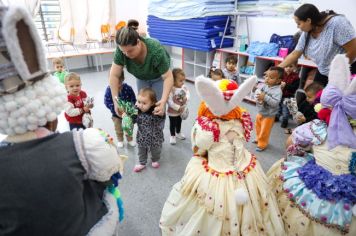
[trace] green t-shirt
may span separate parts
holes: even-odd
[[[170,66],[170,57],[165,48],[161,45],[159,41],[151,38],[143,38],[143,42],[147,45],[147,54],[145,60],[143,64],[137,63],[131,59],[125,56],[119,48],[116,49],[114,56],[114,64],[125,66],[128,72],[134,75],[137,79],[144,80],[151,80],[159,78],[163,74],[169,70]]]
[[[60,72],[55,72],[53,75],[58,78],[61,83],[64,84],[64,81],[65,77],[68,73],[67,71],[64,71]]]

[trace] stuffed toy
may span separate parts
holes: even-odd
[[[25,9],[18,7],[0,7],[0,43],[1,47],[0,60],[0,133],[8,136],[0,142],[0,235],[112,235],[116,234],[118,222],[123,219],[123,210],[121,196],[118,186],[118,181],[121,177],[126,156],[120,156],[112,138],[105,131],[91,128],[84,130],[62,133],[55,133],[57,117],[63,110],[66,102],[66,91],[59,81],[48,73],[44,51],[41,40],[33,21]]]
[[[125,114],[122,118],[122,128],[125,134],[132,138],[133,135],[134,123],[133,119],[136,115],[137,117],[138,112],[137,108],[130,102],[126,102],[122,100],[121,100],[116,97],[116,101],[120,110],[122,110]]]
[[[240,107],[242,99],[251,92],[257,81],[257,77],[251,77],[238,86],[235,82],[227,80],[214,81],[202,76],[195,79],[195,84],[198,95],[203,101],[199,107],[198,116],[191,132],[192,147],[194,154],[187,166],[185,173],[181,180],[173,186],[170,194],[164,205],[160,221],[160,227],[163,235],[207,235],[211,236],[230,235],[285,235],[283,224],[275,199],[268,186],[265,175],[255,155],[251,154],[245,147],[245,142],[249,140],[252,124],[250,116],[246,110]]]

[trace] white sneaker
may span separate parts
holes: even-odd
[[[176,138],[181,139],[179,140],[183,140],[186,139],[185,135],[181,133],[177,133],[179,134],[176,134]]]
[[[170,139],[170,144],[174,145],[175,143],[176,145],[176,137],[175,136],[171,136]]]
[[[117,146],[119,148],[123,148],[124,147],[124,143],[120,141],[118,141]]]
[[[129,141],[128,144],[129,146],[134,147],[136,146],[136,142],[132,140],[133,141]]]

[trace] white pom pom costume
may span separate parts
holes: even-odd
[[[90,128],[84,131],[69,132],[61,134],[52,132],[43,126],[56,120],[59,113],[63,111],[66,100],[66,92],[63,86],[47,72],[46,60],[39,35],[31,18],[25,9],[18,7],[0,7],[0,49],[0,133],[8,135],[0,144],[0,235],[113,235],[122,214],[120,194],[115,186],[123,168],[123,163],[126,157],[118,155],[117,150],[110,136],[102,130]]]

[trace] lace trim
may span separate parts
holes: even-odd
[[[226,172],[220,172],[215,170],[208,166],[208,161],[206,160],[202,160],[202,164],[205,171],[211,173],[211,175],[215,176],[216,177],[223,177],[231,175],[236,176],[237,176],[238,179],[244,179],[249,172],[255,168],[256,164],[256,156],[253,154],[251,154],[251,158],[249,164],[241,171],[235,171],[231,170]]]
[[[198,123],[202,128],[203,130],[207,131],[211,131],[213,133],[214,141],[215,142],[219,142],[219,138],[220,132],[219,125],[218,123],[213,121],[206,117],[202,116],[197,119]]]
[[[251,132],[253,128],[253,125],[250,114],[247,112],[243,112],[242,115],[241,120],[244,131],[244,136],[247,143],[249,141],[251,136]]]
[[[327,218],[323,217],[319,218],[314,217],[307,212],[306,210],[302,208],[303,206],[304,205],[300,206],[296,201],[298,200],[294,198],[293,194],[289,193],[289,191],[288,189],[284,189],[282,184],[282,186],[283,192],[290,201],[292,205],[293,206],[297,207],[302,213],[303,214],[310,220],[323,225],[328,228],[334,228],[338,230],[343,234],[347,234],[349,231],[350,224],[345,224],[344,227],[340,226],[341,225],[335,224],[327,223]],[[284,161],[281,163],[281,167],[282,171],[285,170]],[[285,180],[283,176],[283,175],[280,175],[280,179],[283,183]]]

